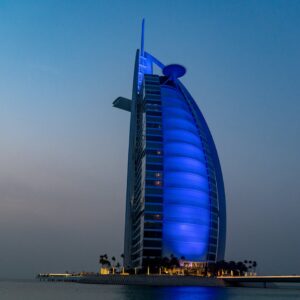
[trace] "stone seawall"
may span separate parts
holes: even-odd
[[[62,274],[52,274],[47,273],[37,275],[37,279],[41,281],[57,281],[72,282],[90,284],[130,285],[151,286],[192,286],[215,287],[272,287],[281,285],[292,284],[295,288],[299,288],[300,282],[300,275],[282,276],[241,276],[243,277],[236,276],[213,278],[195,276],[163,275],[118,275],[120,274],[112,275],[84,275]]]
[[[157,275],[130,275],[126,276],[122,275],[102,275],[98,276],[88,276],[78,277],[75,281],[79,283],[95,284],[130,285],[158,286],[201,286],[222,287],[226,286],[223,280],[215,278],[205,278],[197,276],[179,276]]]

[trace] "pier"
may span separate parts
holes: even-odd
[[[280,283],[300,283],[300,275],[280,275],[278,276],[223,276],[217,277],[220,279],[224,281],[226,285],[233,286],[261,286],[265,288],[266,288],[269,282],[269,284]]]

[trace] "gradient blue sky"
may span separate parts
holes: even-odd
[[[228,220],[227,259],[257,259],[261,273],[300,273],[299,202],[300,166],[299,158],[300,108],[300,1],[287,0],[231,1],[59,1],[10,1],[0,0],[0,228],[0,277],[33,277],[37,272],[97,270],[98,255],[105,252],[118,256],[122,253],[129,121],[129,114],[112,108],[112,101],[118,96],[130,97],[131,91],[135,50],[139,45],[141,18],[146,17],[146,50],[156,56],[164,63],[181,63],[188,68],[183,81],[199,105],[212,131],[222,164],[227,198]]]

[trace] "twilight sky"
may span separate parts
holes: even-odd
[[[300,273],[300,241],[299,237],[300,187],[300,1],[287,0],[213,1],[105,1],[49,0],[42,1],[0,0],[0,247],[0,277],[32,277],[39,272],[97,270],[98,255],[105,252],[119,257],[123,250],[124,215],[129,121],[129,113],[112,108],[112,101],[119,96],[131,97],[134,56],[139,43],[141,19],[146,18],[145,49],[166,64],[179,63],[187,67],[187,73],[182,80],[197,102],[211,129],[220,157],[226,189],[228,222],[226,259],[256,259],[261,273]]]

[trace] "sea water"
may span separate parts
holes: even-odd
[[[80,284],[75,283],[53,282],[42,282],[31,280],[0,280],[0,300],[27,300],[48,299],[63,300],[70,299],[74,300],[83,299],[123,300],[169,300],[173,299],[180,300],[218,300],[237,299],[248,300],[253,299],[257,300],[272,299],[276,300],[287,299],[300,299],[300,288],[289,289],[285,288],[224,288],[202,287],[156,287],[128,286],[106,285]]]

